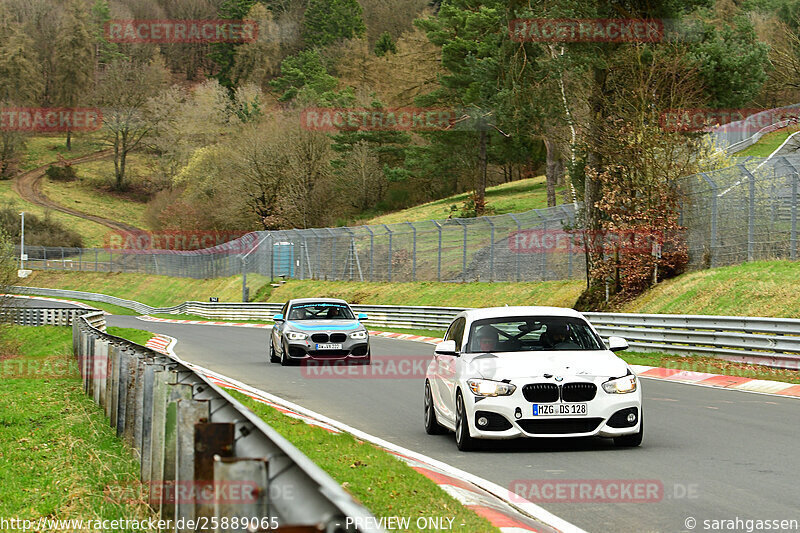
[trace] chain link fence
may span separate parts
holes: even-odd
[[[27,269],[130,272],[196,278],[210,278],[249,274],[300,279],[407,282],[412,281],[467,282],[474,281],[529,281],[579,279],[585,277],[584,247],[575,245],[567,230],[575,226],[578,206],[570,204],[516,214],[348,227],[253,232],[218,246],[196,251],[52,248],[34,246],[25,248]],[[769,159],[753,158],[725,169],[690,176],[678,181],[683,197],[680,224],[685,227],[691,268],[701,268],[734,264],[759,259],[797,259],[797,212],[799,155]]]
[[[713,129],[710,135],[716,147],[731,154],[743,150],[759,141],[763,135],[793,124],[797,124],[800,117],[800,103],[784,107],[766,110],[749,116],[742,120],[728,123]]]
[[[680,184],[684,197],[680,223],[687,228],[687,240],[691,268],[699,268],[730,265],[754,260],[787,259],[795,260],[797,256],[797,229],[798,173],[800,169],[800,156],[784,156],[768,160],[755,158],[734,166],[712,172],[705,172],[682,179]]]

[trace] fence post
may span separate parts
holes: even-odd
[[[411,227],[412,231],[412,281],[416,281],[416,270],[417,256],[416,251],[417,231],[415,226],[411,222],[407,221],[407,224]]]
[[[796,171],[791,176],[792,182],[791,195],[792,193],[791,202],[791,235],[790,242],[791,244],[790,257],[791,261],[796,259],[797,240],[797,204],[798,180],[800,177]]]
[[[382,224],[388,233],[389,237],[388,248],[388,262],[387,269],[388,281],[391,282],[392,280],[392,259],[393,253],[392,249],[393,241],[393,231],[389,228],[387,224]]]
[[[336,275],[336,270],[335,266],[336,262],[336,236],[331,228],[325,228],[329,235],[331,240],[331,262],[330,264],[331,280],[335,280]]]
[[[490,236],[490,277],[489,275],[490,282],[494,282],[494,250],[495,232],[495,228],[494,224],[488,216],[481,217],[489,224],[491,233]]]
[[[437,264],[437,281],[441,281],[441,272],[442,250],[442,227],[439,221],[433,221],[436,226],[438,231]]]
[[[516,281],[520,281],[521,276],[520,269],[520,254],[518,249],[515,254]],[[519,219],[512,213],[508,215],[513,219],[517,226],[517,235],[521,230],[521,224]]]
[[[749,179],[749,188],[748,233],[748,261],[754,261],[754,252],[755,238],[754,234],[755,228],[755,176],[746,169],[743,164],[739,166],[747,172]]]
[[[362,227],[366,228],[369,233],[370,237],[370,250],[369,255],[370,267],[370,271],[369,280],[374,282],[374,233],[369,225],[365,225]]]
[[[710,266],[714,267],[716,263],[717,237],[718,219],[718,185],[704,172],[699,174],[708,183],[711,188],[712,194],[711,232],[711,251]]]
[[[467,244],[467,225],[461,221],[463,220],[457,218],[455,219],[458,224],[462,226],[463,230],[462,243],[462,275],[461,273],[462,282],[466,282]]]

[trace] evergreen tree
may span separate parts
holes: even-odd
[[[304,16],[302,36],[307,46],[325,46],[340,40],[363,36],[366,30],[362,15],[362,9],[357,0],[309,0]]]
[[[381,34],[381,35],[375,45],[374,51],[377,56],[382,57],[388,53],[396,53],[397,49],[394,41],[388,31]]]

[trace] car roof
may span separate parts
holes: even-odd
[[[461,314],[471,321],[499,317],[522,316],[541,316],[564,317],[570,317],[586,319],[581,313],[573,309],[569,308],[546,306],[506,306],[500,307],[478,308],[466,310]]]
[[[343,304],[348,305],[346,301],[341,299],[331,298],[301,298],[297,299],[293,299],[289,301],[290,305],[298,304],[319,303],[339,303]]]

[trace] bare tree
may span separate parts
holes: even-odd
[[[115,180],[115,188],[124,189],[127,158],[130,153],[140,147],[145,139],[152,134],[161,117],[152,111],[151,100],[163,87],[166,81],[166,72],[160,62],[140,63],[124,60],[119,60],[112,63],[103,74],[98,92],[98,99],[103,111],[103,122],[104,142],[114,150]]]

